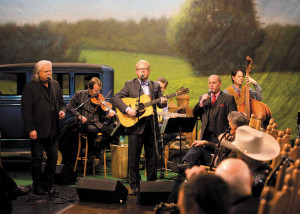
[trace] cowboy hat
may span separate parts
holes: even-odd
[[[238,151],[251,158],[256,160],[265,161],[271,160],[278,156],[280,152],[280,147],[278,142],[271,136],[263,132],[257,130],[248,126],[244,125],[245,126],[238,127],[236,133],[235,139],[233,142],[225,141],[225,140],[221,142],[221,145],[232,150]]]

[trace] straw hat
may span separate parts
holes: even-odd
[[[266,161],[271,160],[278,156],[280,152],[280,147],[278,142],[270,135],[245,125],[237,128],[235,139],[233,142],[225,141],[221,141],[221,145],[230,149],[240,152],[249,157],[256,160],[262,161]]]

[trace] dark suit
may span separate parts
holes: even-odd
[[[47,89],[41,82],[36,82],[32,81],[24,86],[21,103],[22,105],[22,115],[24,122],[25,130],[26,134],[34,130],[37,130],[37,140],[30,140],[31,144],[31,153],[32,157],[31,168],[32,179],[35,186],[42,186],[46,188],[52,188],[57,158],[59,126],[59,111],[65,111],[65,105],[59,83],[52,79]],[[47,161],[45,169],[45,178],[43,178],[41,173],[43,152],[44,148],[47,154]]]
[[[256,214],[258,210],[259,204],[259,200],[250,195],[249,196],[245,196],[240,198],[234,202],[231,206],[230,210],[230,214],[241,214],[239,213],[248,214]]]
[[[143,145],[144,145],[146,160],[147,180],[157,180],[156,169],[156,150],[154,134],[156,130],[156,136],[159,137],[159,128],[156,111],[155,112],[156,106],[153,106],[154,114],[147,117],[141,118],[138,123],[131,127],[125,129],[125,132],[129,134],[129,161],[130,183],[131,189],[139,188],[138,187],[141,178],[139,172],[139,166],[140,156]],[[124,87],[112,98],[113,105],[125,114],[127,106],[123,101],[122,103],[122,98],[128,97],[135,98],[139,96],[139,92],[141,87],[140,81],[136,78],[126,82]],[[150,96],[154,99],[160,98],[162,95],[161,89],[158,83],[154,82],[149,82],[149,88]],[[158,103],[158,107],[164,107],[167,105]],[[141,96],[145,93],[141,90]]]
[[[237,107],[233,96],[228,94],[221,91],[219,96],[213,106],[209,98],[204,102],[202,107],[198,106],[203,95],[199,97],[199,101],[194,108],[193,111],[194,116],[196,117],[200,116],[201,124],[201,132],[200,139],[209,141],[214,143],[218,143],[218,136],[225,131],[228,126],[229,126],[228,121],[228,114],[232,111],[236,111]],[[211,155],[214,151],[215,147],[207,145],[206,147],[198,146],[197,147],[193,146],[183,158],[183,161],[188,161],[191,165],[195,165],[199,160],[201,164],[208,165],[211,159]]]

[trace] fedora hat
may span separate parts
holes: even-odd
[[[225,140],[221,142],[221,145],[225,147],[235,151],[240,152],[249,157],[256,160],[265,161],[271,160],[278,156],[280,152],[280,147],[278,142],[270,135],[245,125],[244,126],[238,127],[236,133],[235,139],[233,142],[225,141]]]

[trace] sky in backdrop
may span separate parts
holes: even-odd
[[[145,17],[150,18],[158,18],[162,16],[169,17],[174,13],[178,12],[181,5],[186,0],[0,0],[0,23],[15,22],[19,24],[30,23],[38,23],[45,20],[60,21],[65,20],[69,22],[75,22],[82,19],[100,19],[113,18],[122,21],[130,19],[133,20],[138,21]],[[296,24],[300,25],[300,0],[254,0],[257,4],[258,15],[261,21],[267,24],[271,23],[292,24]]]

